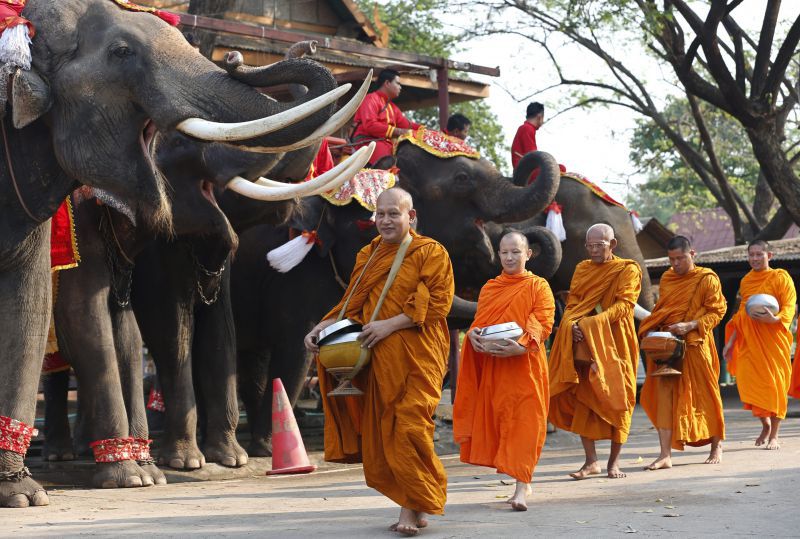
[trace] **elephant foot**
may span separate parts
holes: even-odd
[[[272,457],[272,447],[271,438],[264,439],[262,438],[255,438],[250,441],[247,451],[250,456],[257,457]]]
[[[158,464],[168,466],[174,469],[183,470],[192,470],[201,468],[205,464],[206,460],[203,454],[199,449],[194,441],[179,440],[181,441],[167,441],[159,450]]]
[[[154,479],[152,475],[141,467],[133,460],[124,460],[120,461],[107,463],[96,463],[97,469],[93,477],[92,481],[94,488],[129,488],[150,486],[154,485]]]
[[[248,463],[248,453],[238,443],[233,436],[229,440],[209,441],[204,444],[204,454],[208,462],[215,462],[227,467],[239,467]]]
[[[143,471],[151,476],[153,480],[155,485],[163,485],[167,484],[166,478],[163,472],[157,466],[154,461],[143,461],[141,462],[137,462],[139,466]]]
[[[50,462],[67,461],[75,460],[75,453],[73,449],[71,440],[58,440],[51,442],[45,441],[42,450],[42,455],[45,460]]]
[[[23,467],[22,469],[16,472],[4,472],[0,471],[0,507],[19,508],[23,508],[31,506],[44,506],[49,505],[49,500],[45,491],[31,476],[27,468]]]

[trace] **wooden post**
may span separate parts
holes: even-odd
[[[449,117],[449,104],[448,71],[447,62],[444,62],[442,67],[438,68],[436,72],[437,76],[438,92],[438,102],[439,112],[440,130],[443,131],[446,129],[447,121]]]

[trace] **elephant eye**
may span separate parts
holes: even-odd
[[[111,54],[118,58],[123,59],[133,56],[134,53],[132,49],[126,45],[117,45],[111,49]]]

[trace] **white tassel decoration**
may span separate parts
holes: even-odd
[[[636,234],[642,231],[644,227],[639,218],[638,219],[638,214],[634,211],[630,211],[629,214],[631,219],[632,225]]]
[[[2,32],[0,36],[0,64],[11,64],[20,67],[25,70],[29,70],[31,66],[31,52],[30,48],[31,42],[26,24],[19,24]]]
[[[561,206],[554,202],[547,207],[546,228],[549,230],[562,242],[567,238],[565,229],[563,223],[563,219],[561,213]]]
[[[314,246],[317,236],[315,231],[310,232],[305,232],[284,244],[272,250],[267,253],[267,260],[272,268],[281,273],[286,273],[299,264],[306,256]]]

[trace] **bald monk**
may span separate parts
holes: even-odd
[[[789,328],[795,312],[796,292],[792,279],[785,270],[770,268],[769,262],[773,255],[766,241],[755,240],[748,245],[748,261],[752,269],[745,275],[740,284],[741,303],[738,311],[726,326],[726,345],[723,351],[730,372],[735,375],[741,401],[762,424],[762,430],[755,442],[756,447],[766,444],[765,449],[776,450],[781,447],[778,437],[781,421],[786,415],[789,384],[791,373],[790,354],[792,335]],[[748,315],[745,307],[750,296],[761,293],[772,295],[777,299],[780,309],[776,316],[766,308]]]
[[[508,500],[515,511],[527,511],[526,500],[535,467],[544,445],[549,397],[546,353],[544,344],[553,326],[555,308],[553,296],[547,281],[525,269],[525,263],[533,256],[526,237],[517,231],[504,234],[499,245],[499,255],[503,270],[500,276],[487,282],[481,290],[476,315],[463,346],[453,416],[454,439],[460,446],[461,462],[491,467],[516,479],[515,494]],[[481,327],[515,321],[525,333],[517,339],[489,340],[480,336]]]
[[[345,317],[364,324],[359,339],[363,346],[371,348],[371,363],[353,379],[353,385],[365,392],[361,397],[327,397],[333,386],[331,377],[319,363],[320,385],[325,415],[325,460],[335,462],[363,462],[366,483],[401,506],[399,521],[389,529],[404,535],[416,535],[427,523],[426,514],[442,514],[446,498],[446,474],[433,445],[434,424],[432,416],[439,401],[449,348],[449,340],[446,319],[453,299],[454,287],[452,267],[446,251],[440,244],[411,230],[416,215],[410,194],[400,188],[391,188],[377,198],[376,223],[379,236],[358,253],[348,288],[342,300],[305,338],[305,347],[314,354],[318,352],[316,341],[320,331],[334,322],[359,277],[363,274],[347,307]],[[411,240],[405,258],[375,321],[369,323],[400,244],[410,234]]]
[[[634,326],[633,312],[641,287],[641,270],[636,261],[618,258],[612,254],[617,242],[612,228],[606,224],[594,224],[586,233],[586,248],[590,259],[577,264],[571,284],[565,311],[551,350],[549,378],[551,394],[549,420],[557,427],[580,435],[585,454],[585,462],[578,471],[570,474],[575,480],[602,473],[595,447],[596,440],[610,439],[611,447],[607,468],[608,478],[621,478],[627,476],[619,469],[619,453],[628,436],[636,392],[636,370],[639,360],[638,343]],[[574,361],[574,349],[585,349],[592,361],[578,365]]]
[[[667,252],[671,268],[663,274],[659,284],[660,297],[651,314],[640,324],[639,335],[644,338],[650,331],[667,331],[684,339],[686,344],[682,373],[678,376],[649,376],[658,366],[647,361],[648,374],[641,392],[640,403],[658,432],[660,445],[660,455],[645,470],[671,469],[671,449],[683,450],[685,445],[700,446],[711,444],[710,454],[705,463],[712,464],[721,463],[725,426],[719,385],[720,365],[712,332],[726,312],[726,304],[718,277],[712,270],[696,266],[694,262],[695,252],[689,239],[683,236],[676,236],[667,243]]]

